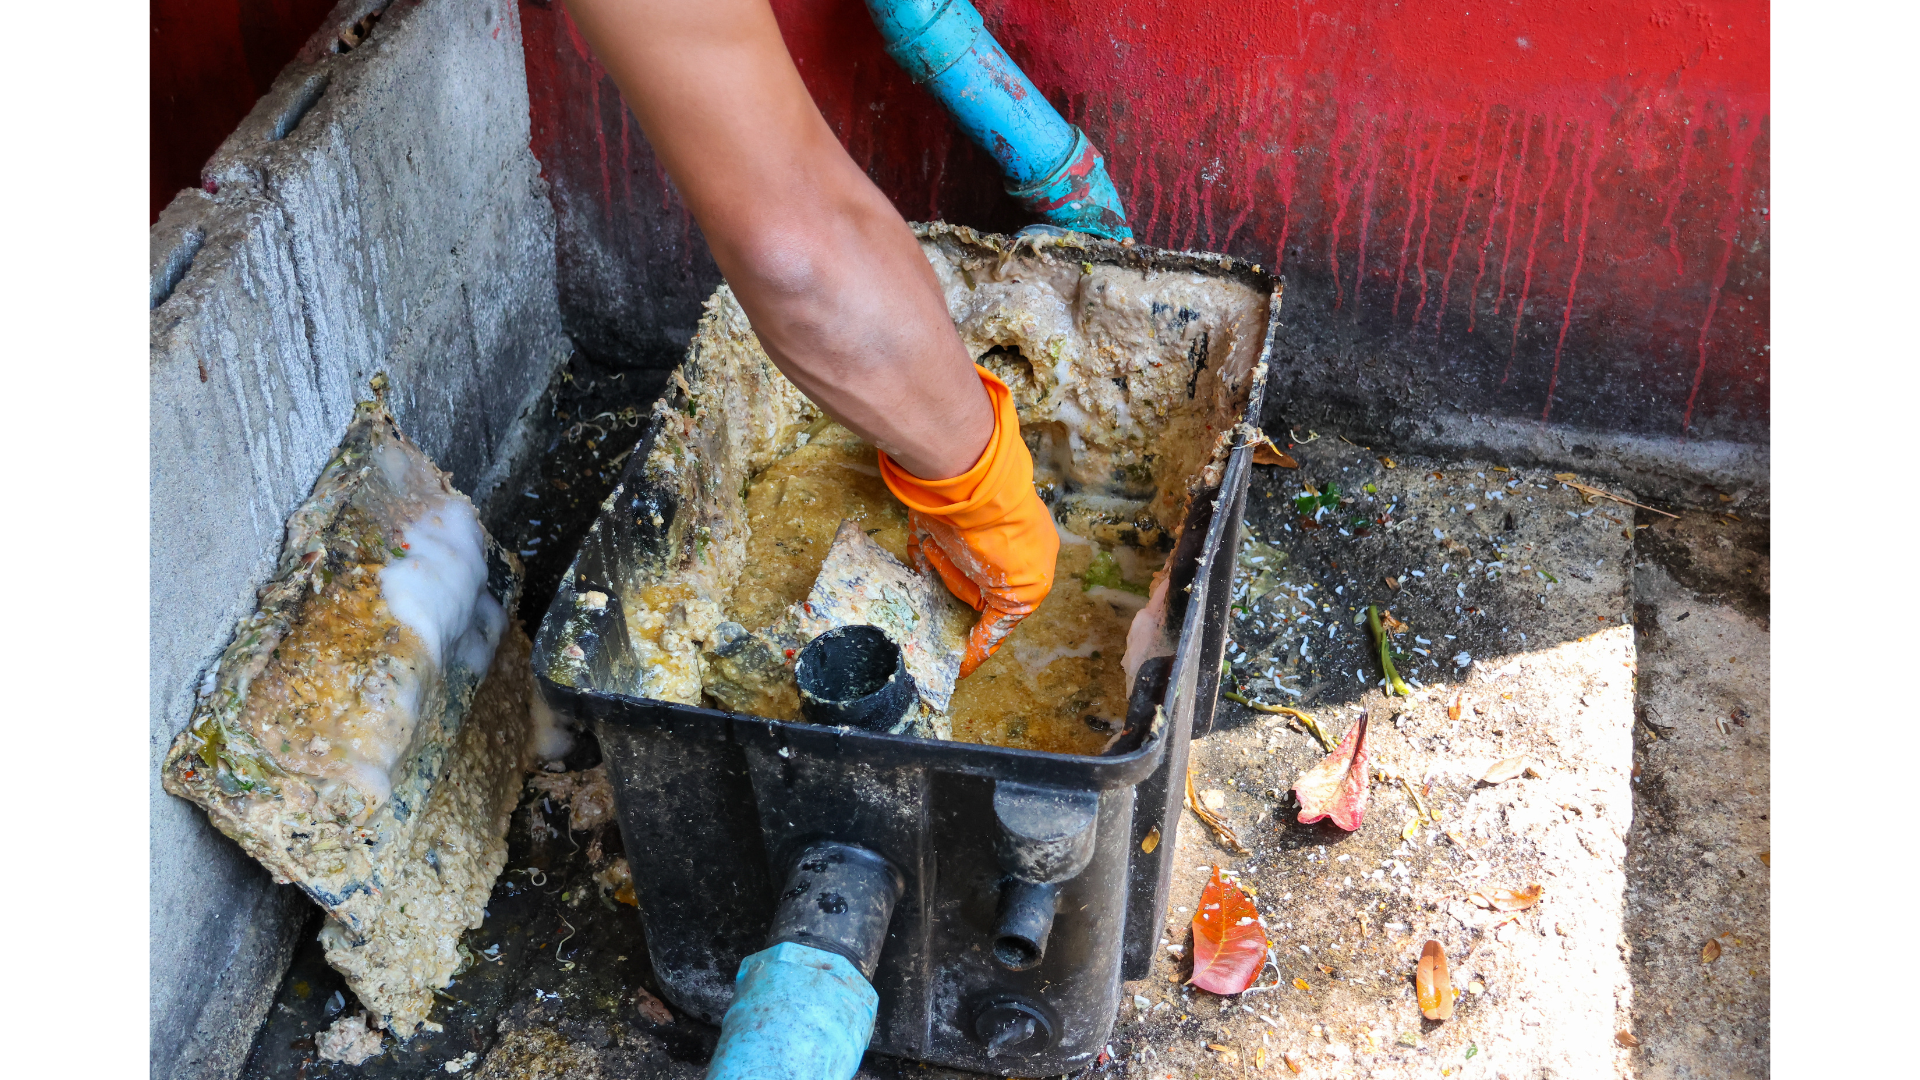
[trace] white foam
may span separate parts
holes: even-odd
[[[403,532],[404,557],[395,559],[380,570],[383,597],[394,618],[421,638],[433,662],[444,667],[451,657],[479,674],[485,673],[505,622],[505,614],[485,590],[487,571],[483,535],[473,508],[463,500],[441,499]]]
[[[543,761],[550,761],[562,758],[573,748],[574,736],[544,700],[543,695],[537,690],[532,696],[530,713],[533,724],[533,741],[535,757]]]

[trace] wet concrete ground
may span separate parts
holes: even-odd
[[[1767,1071],[1767,561],[1765,523],[1692,512],[1677,522],[1615,503],[1589,504],[1542,472],[1499,473],[1491,463],[1381,462],[1375,452],[1326,436],[1295,448],[1302,470],[1257,469],[1240,580],[1259,593],[1236,618],[1233,681],[1250,699],[1305,708],[1336,737],[1363,707],[1371,712],[1376,760],[1408,776],[1440,821],[1423,821],[1398,783],[1375,782],[1366,823],[1350,837],[1327,824],[1301,827],[1288,788],[1323,752],[1296,723],[1222,701],[1215,730],[1196,740],[1194,785],[1253,853],[1235,854],[1189,813],[1181,820],[1167,945],[1149,978],[1130,984],[1099,1076],[1765,1076]],[[483,927],[466,937],[476,963],[454,981],[434,1019],[444,1027],[355,1068],[316,1060],[311,1036],[353,1004],[312,943],[295,959],[244,1076],[699,1077],[716,1032],[658,1001],[635,910],[619,901],[617,828],[571,829],[566,800],[532,791],[513,821],[508,866]],[[529,555],[533,623],[570,553],[569,529],[585,527],[611,471],[567,427],[624,404],[606,379],[556,393],[556,454],[572,456],[531,481],[501,529]],[[1183,987],[1191,912],[1211,866],[1229,867],[1251,888],[1276,948],[1256,990],[1231,1000]],[[1423,1021],[1412,1001],[1413,962],[1426,938],[1442,941],[1464,991],[1453,1021]],[[1384,698],[1373,639],[1352,620],[1373,601],[1409,625],[1396,644],[1405,673],[1423,684],[1414,700]],[[1512,920],[1464,901],[1473,888],[1516,887],[1543,883],[1542,902]],[[1294,503],[1306,479],[1354,498],[1308,528]],[[1540,776],[1489,787],[1475,781],[1488,762],[1522,752],[1538,760]],[[863,1076],[959,1075],[873,1057]],[[593,763],[588,745],[568,765]]]

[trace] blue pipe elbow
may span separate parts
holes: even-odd
[[[1081,130],[1066,122],[985,29],[981,16],[968,0],[867,0],[867,5],[891,55],[917,83],[924,85],[940,100],[966,134],[997,161],[1006,177],[1008,193],[1051,224],[1116,240],[1132,239],[1125,213],[1101,155]]]
[[[782,942],[745,958],[738,972],[734,1000],[723,1018],[721,1034],[707,1073],[707,1080],[851,1080],[873,1035],[879,995],[855,965],[840,954],[792,942]]]

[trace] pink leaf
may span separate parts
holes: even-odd
[[[1336,749],[1319,764],[1301,775],[1293,789],[1301,804],[1300,823],[1306,824],[1329,818],[1342,830],[1353,831],[1360,827],[1367,803],[1368,789],[1366,736],[1369,717],[1364,713],[1345,733]]]

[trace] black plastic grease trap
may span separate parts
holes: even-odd
[[[1238,433],[1219,486],[1195,493],[1173,552],[1166,626],[1179,626],[1174,654],[1144,664],[1131,691],[1125,736],[1106,757],[1067,755],[787,722],[625,695],[610,689],[629,648],[617,585],[672,536],[675,494],[647,481],[642,466],[661,428],[657,417],[603,508],[542,624],[533,658],[541,689],[553,711],[595,731],[609,769],[652,964],[667,997],[683,1009],[716,1025],[729,1005],[740,960],[766,946],[780,891],[805,850],[824,841],[860,846],[883,857],[905,879],[872,980],[880,999],[872,1050],[889,1055],[1004,1075],[1060,1074],[1091,1064],[1111,1033],[1123,980],[1146,976],[1164,923],[1190,736],[1211,727],[1226,639],[1234,555],[1249,479],[1251,448]],[[1280,301],[1278,280],[1236,259],[1090,242],[1073,257],[1129,267],[1231,278],[1268,295],[1265,337],[1249,388],[1246,421],[1256,424]],[[589,590],[605,594],[604,608],[578,602]]]

